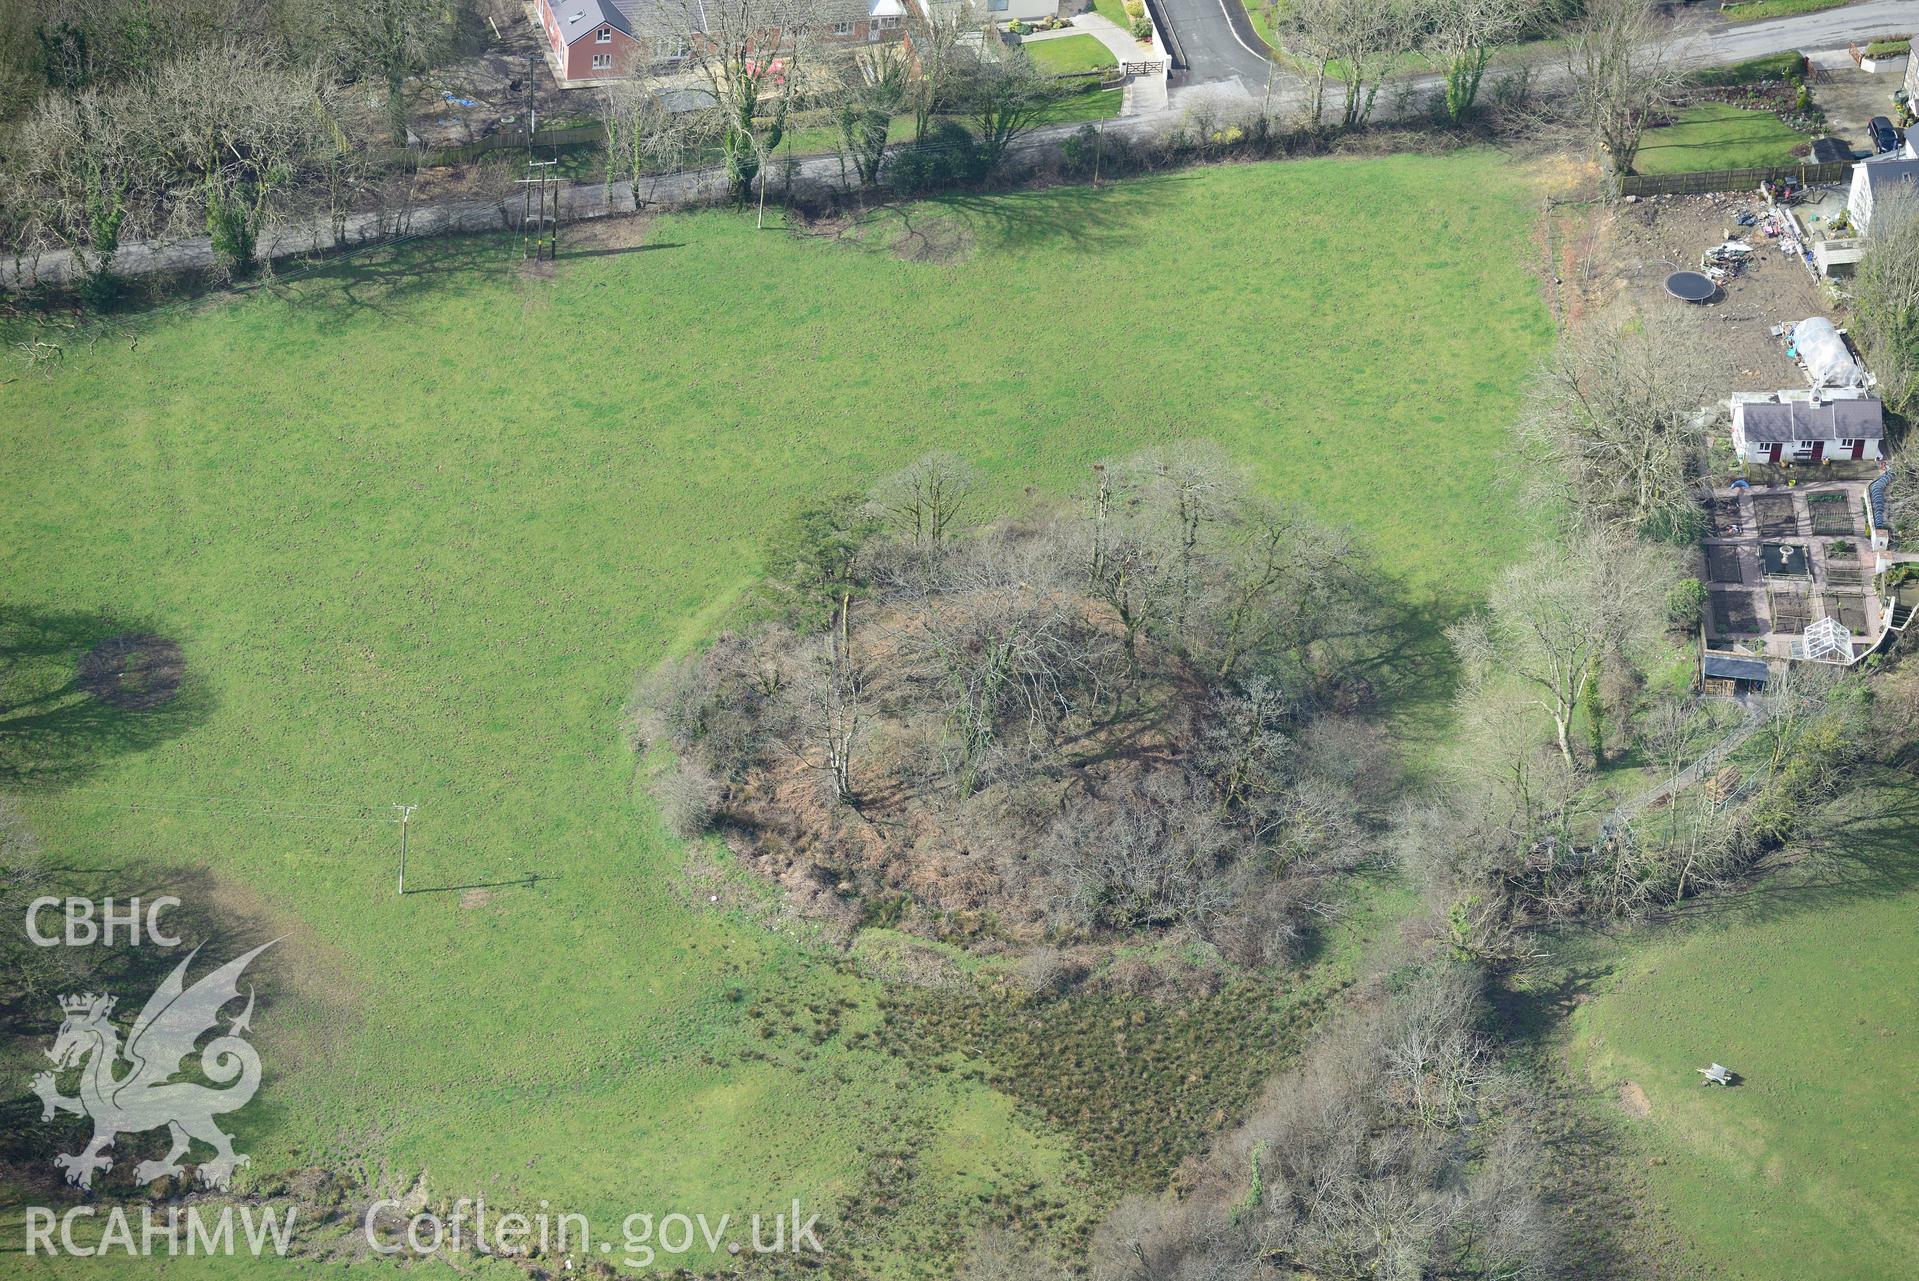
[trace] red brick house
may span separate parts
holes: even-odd
[[[685,59],[684,40],[666,33],[684,29],[685,15],[676,22],[665,16],[669,0],[536,0],[538,16],[557,61],[559,77],[563,82],[621,77],[640,65],[657,66]],[[905,38],[908,0],[835,0],[819,11],[821,37],[842,44],[890,43]],[[696,4],[691,13],[702,13]]]
[[[612,0],[537,0],[538,13],[548,40],[558,59],[559,76],[563,81],[616,77],[626,74],[641,48],[625,12]]]

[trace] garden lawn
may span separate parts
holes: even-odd
[[[498,1206],[576,1208],[604,1224],[634,1210],[769,1214],[795,1197],[824,1211],[824,1239],[898,1170],[890,1154],[911,1135],[927,1154],[909,1217],[946,1235],[908,1240],[857,1214],[860,1253],[880,1275],[952,1276],[954,1240],[982,1220],[981,1171],[1010,1196],[1038,1187],[1064,1224],[1086,1223],[1105,1197],[1068,1138],[966,1074],[925,1074],[853,1037],[878,1018],[877,986],[805,939],[708,906],[653,811],[621,721],[635,673],[707,640],[753,576],[760,539],[799,505],[946,448],[975,460],[985,487],[975,514],[1081,488],[1094,461],[1196,436],[1218,440],[1272,492],[1355,531],[1391,594],[1432,628],[1457,614],[1533,537],[1502,466],[1520,390],[1551,334],[1524,252],[1537,202],[1502,156],[1485,153],[1228,166],[1090,188],[939,200],[911,210],[912,228],[950,248],[930,262],[897,251],[898,211],[840,237],[789,234],[724,212],[653,220],[642,252],[571,252],[550,273],[525,270],[517,240],[424,241],[276,285],[131,321],[139,342],[74,343],[50,377],[12,380],[0,450],[1,790],[19,790],[51,858],[103,892],[164,885],[252,938],[284,938],[263,963],[256,1031],[268,1072],[259,1100],[234,1118],[256,1189],[311,1166]],[[74,660],[100,638],[133,630],[177,639],[189,672],[182,697],[157,712],[110,712],[71,687]],[[1422,632],[1377,675],[1441,695],[1442,640]],[[394,801],[414,802],[407,897],[396,897]],[[24,1139],[48,1158],[73,1140],[70,1123]],[[0,1056],[18,1097],[35,1043]]]
[[[1919,911],[1919,849],[1913,842],[1919,795],[1907,779],[1866,794],[1840,829],[1841,862],[1805,884],[1767,884],[1741,905],[1720,905],[1699,925],[1636,948],[1574,1018],[1577,1053],[1597,1087],[1638,1107],[1626,1124],[1647,1148],[1651,1186],[1669,1221],[1718,1276],[1746,1281],[1861,1281],[1907,1275],[1919,1253],[1919,1186],[1911,1176],[1919,1151]],[[1703,1087],[1695,1070],[1717,1060],[1741,1075],[1737,1088]]]
[[[1649,175],[1708,171],[1789,164],[1795,160],[1794,148],[1805,144],[1806,136],[1785,125],[1773,112],[1745,109],[1722,103],[1704,103],[1682,110],[1675,124],[1651,130],[1646,135],[1635,161],[1636,172]]]
[[[1131,31],[1132,18],[1125,10],[1124,0],[1094,0],[1095,11],[1112,22],[1123,31]]]
[[[1090,34],[1077,35],[1029,42],[1023,45],[1039,71],[1053,75],[1068,75],[1089,72],[1117,66],[1117,59],[1101,40]]]

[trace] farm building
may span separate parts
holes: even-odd
[[[685,61],[689,53],[687,39],[705,29],[704,10],[698,3],[682,6],[675,0],[537,0],[538,16],[553,56],[552,65],[561,84],[622,77],[642,67],[657,69]],[[825,25],[817,34],[840,44],[896,42],[906,36],[907,0],[837,0],[809,17]]]
[[[1743,394],[1733,397],[1731,435],[1736,454],[1743,463],[1778,466],[1787,463],[1806,465],[1828,461],[1880,459],[1885,435],[1882,404],[1877,398],[1839,393],[1779,392],[1767,394]]]

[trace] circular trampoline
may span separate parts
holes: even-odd
[[[1700,272],[1692,271],[1680,271],[1669,275],[1665,283],[1667,291],[1674,297],[1688,303],[1703,303],[1711,299],[1717,292],[1718,286],[1711,278]]]

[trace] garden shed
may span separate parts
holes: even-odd
[[[1708,695],[1735,697],[1763,691],[1769,678],[1769,667],[1766,661],[1759,658],[1713,653],[1706,653],[1703,660],[1702,675],[1702,691]]]

